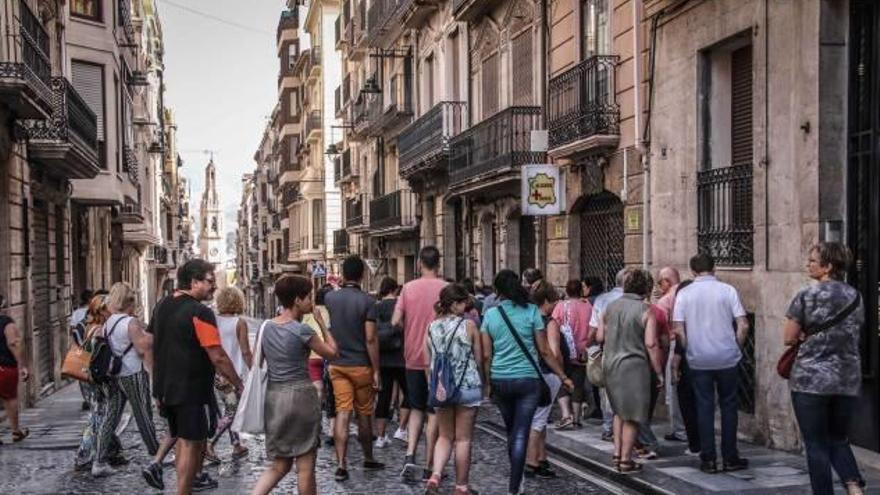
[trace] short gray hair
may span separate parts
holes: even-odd
[[[624,268],[620,270],[616,273],[615,280],[616,287],[622,288],[624,286],[627,270],[628,269]]]

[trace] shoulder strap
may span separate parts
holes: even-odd
[[[861,302],[861,296],[858,292],[852,302],[834,317],[821,324],[808,329],[807,334],[809,335],[813,335],[828,329],[840,323],[853,313],[859,306]]]
[[[497,307],[511,334],[518,345],[522,352],[527,358],[539,377],[543,376],[535,360],[514,328],[504,309],[499,305]]]
[[[270,320],[264,320],[259,329],[257,335],[255,342],[254,359],[253,357],[254,367],[262,365],[263,356],[261,343],[265,327]]]

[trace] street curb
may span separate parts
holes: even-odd
[[[621,474],[610,466],[578,454],[568,449],[564,449],[549,443],[545,445],[548,452],[573,464],[605,478],[619,485],[636,490],[641,494],[652,495],[676,495],[675,493],[630,475]],[[505,428],[491,420],[482,420],[477,423],[477,427],[482,427],[490,429],[496,433],[504,434]]]

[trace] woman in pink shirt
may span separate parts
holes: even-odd
[[[566,374],[571,377],[574,383],[574,388],[570,395],[562,393],[559,402],[563,418],[557,424],[558,429],[578,428],[582,426],[582,405],[586,397],[585,388],[586,383],[585,350],[589,343],[589,322],[592,311],[592,306],[583,296],[581,280],[574,279],[568,281],[566,285],[566,292],[567,298],[563,303],[557,304],[552,314],[553,319],[560,323],[560,330],[562,334],[561,345]]]

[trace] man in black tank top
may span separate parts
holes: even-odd
[[[5,314],[5,298],[0,294],[0,399],[3,403],[12,431],[13,441],[18,442],[24,439],[30,432],[26,429],[21,429],[19,423],[18,388],[19,380],[27,381],[29,374],[28,369],[24,366],[21,353],[21,338],[13,319]]]

